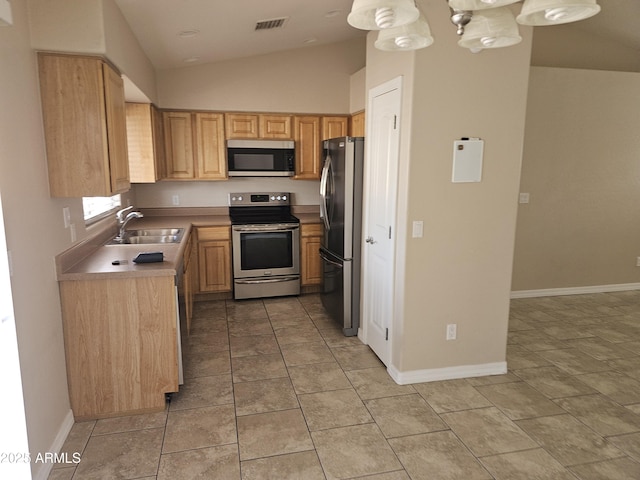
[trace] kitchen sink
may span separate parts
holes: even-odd
[[[149,229],[127,230],[122,240],[114,238],[108,242],[109,245],[130,244],[171,244],[180,243],[184,233],[184,228],[159,228],[157,229]]]

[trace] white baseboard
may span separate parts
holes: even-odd
[[[74,418],[72,410],[70,409],[65,417],[53,442],[48,451],[51,452],[60,453],[61,450],[74,424]],[[54,463],[44,462],[39,464],[43,467],[34,473],[34,480],[46,480],[49,476],[54,466]]]
[[[553,296],[576,295],[580,294],[603,293],[625,291],[640,290],[640,283],[629,283],[625,284],[617,284],[563,288],[545,289],[529,290],[511,291],[511,299],[526,298],[544,297]]]
[[[507,373],[507,362],[497,362],[487,364],[469,365],[431,369],[418,370],[406,372],[400,372],[392,366],[388,367],[387,371],[397,384],[404,385],[418,383],[465,378],[505,374]]]

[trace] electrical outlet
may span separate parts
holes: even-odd
[[[530,194],[528,193],[520,193],[519,196],[519,203],[522,204],[528,204],[530,199]]]
[[[179,195],[173,195],[172,198],[172,203],[175,207],[176,206],[180,205],[180,199]]]
[[[69,228],[71,221],[70,211],[69,207],[63,207],[63,214],[64,226],[65,228]]]
[[[455,340],[457,336],[457,324],[449,324],[447,325],[446,334],[446,340]]]

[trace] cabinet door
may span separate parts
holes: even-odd
[[[319,253],[323,231],[322,225],[318,224],[303,224],[301,227],[301,286],[317,285],[321,284],[322,278],[322,262]]]
[[[104,62],[103,67],[105,90],[105,102],[110,171],[111,193],[121,193],[130,190],[127,141],[124,84],[122,77]]]
[[[156,161],[155,157],[153,123],[151,105],[142,103],[126,103],[126,116],[127,138],[130,180],[133,183],[153,183],[157,180]]]
[[[351,117],[351,122],[350,135],[356,137],[365,137],[365,112],[363,111],[355,114]]]
[[[320,130],[320,117],[316,116],[296,116],[294,120],[295,139],[296,147],[296,172],[295,179],[319,179],[321,172],[321,153]]]
[[[252,139],[259,137],[259,114],[225,114],[226,138],[229,139]]]
[[[108,196],[128,189],[128,173],[123,85],[120,77],[99,58],[41,53],[38,57],[39,77],[51,197]]]
[[[327,117],[326,116],[322,118],[322,140],[347,136],[348,132],[348,117],[334,116]]]
[[[292,139],[292,117],[287,115],[260,115],[259,120],[260,124],[259,132],[260,138],[275,139]]]
[[[165,144],[166,178],[171,179],[195,179],[192,125],[191,114],[188,112],[163,112],[163,116]]]
[[[229,241],[205,241],[203,242],[198,242],[199,275],[199,288],[200,292],[226,292],[231,291],[232,287],[231,276],[231,247]]]
[[[164,131],[162,113],[153,105],[151,105],[151,111],[153,135],[153,146],[155,158],[156,179],[161,179],[166,178],[166,165],[165,154]]]
[[[195,113],[196,139],[196,151],[197,167],[196,178],[201,179],[218,180],[227,178],[227,170],[225,150],[224,129],[224,118],[223,114],[208,113]]]

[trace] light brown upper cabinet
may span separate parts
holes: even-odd
[[[165,146],[166,168],[166,178],[173,180],[221,180],[227,178],[227,171],[224,138],[224,115],[219,113],[196,113],[177,111],[163,111]]]
[[[225,116],[226,139],[292,139],[292,116],[288,115],[266,114],[245,114],[227,113]]]
[[[365,112],[361,111],[353,115],[350,120],[351,126],[350,131],[350,135],[356,137],[365,137]]]
[[[322,116],[322,140],[347,136],[348,134],[348,117],[342,116]]]
[[[165,165],[164,154],[164,138],[162,124],[162,116],[154,105],[145,103],[126,103],[126,121],[130,179],[131,183],[153,183],[163,178]]]
[[[294,179],[313,180],[320,179],[321,169],[321,151],[322,147],[320,138],[321,120],[321,116],[296,116],[294,119],[294,133],[296,153],[296,169]]]
[[[58,197],[108,196],[128,191],[130,187],[129,176],[124,89],[122,78],[114,69],[101,58],[71,55],[40,53],[38,57],[41,96],[51,196]]]

